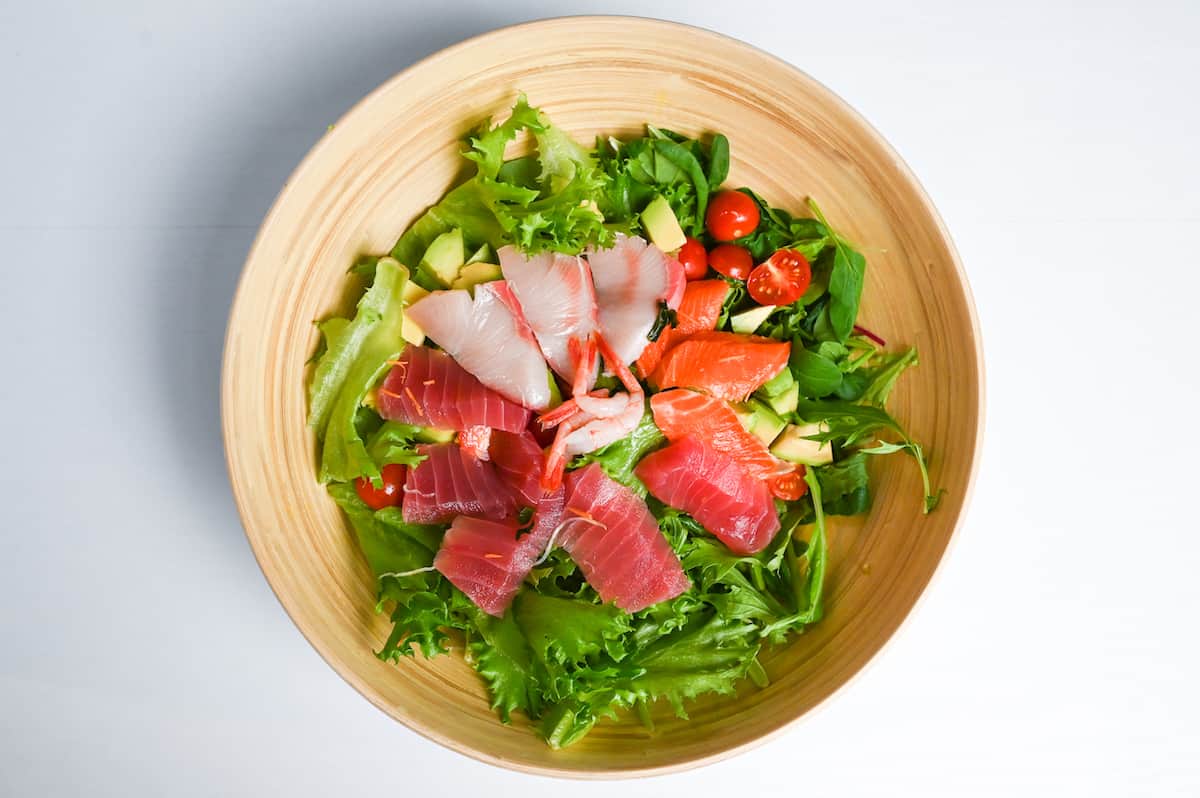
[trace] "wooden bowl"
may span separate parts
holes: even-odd
[[[486,762],[529,772],[576,777],[610,777],[673,771],[727,757],[779,732],[845,685],[887,642],[917,602],[947,548],[971,489],[981,438],[982,359],[972,301],[952,243],[929,200],[897,155],[853,110],[811,78],[765,52],[705,30],[635,17],[560,18],[499,30],[446,49],[394,77],[351,110],[311,151],[276,200],[248,257],[229,323],[222,388],[224,434],[233,489],[250,543],[266,577],[294,622],[332,667],[377,707],[429,739]],[[731,185],[751,185],[774,204],[800,211],[807,194],[817,198],[828,217],[869,258],[862,322],[896,344],[917,344],[922,364],[901,379],[891,409],[929,449],[933,479],[947,491],[939,510],[923,516],[917,468],[900,454],[874,462],[876,502],[867,518],[834,523],[825,619],[790,645],[770,651],[763,661],[772,684],[694,703],[690,721],[678,720],[663,702],[650,733],[634,719],[602,723],[581,743],[560,753],[549,750],[522,719],[504,727],[489,708],[481,681],[458,654],[389,665],[373,656],[388,633],[384,618],[374,613],[373,580],[339,511],[316,480],[315,442],[306,425],[306,363],[317,341],[313,320],[350,308],[346,269],[359,254],[386,252],[409,223],[464,175],[459,138],[485,117],[504,114],[520,90],[584,143],[600,132],[635,133],[647,122],[688,133],[723,131],[732,143]]]

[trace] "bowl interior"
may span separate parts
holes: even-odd
[[[448,49],[397,76],[360,103],[325,136],[290,180],[267,219],[247,262],[229,326],[223,386],[223,414],[231,480],[250,542],[268,580],[298,627],[334,668],[376,706],[431,739],[497,765],[561,775],[606,776],[674,769],[714,759],[750,745],[803,715],[849,680],[893,634],[926,587],[955,529],[969,490],[979,445],[981,365],[973,310],[956,255],[928,199],[882,139],[829,91],[783,62],[736,41],[699,29],[648,20],[606,17],[552,20],[501,30]],[[387,251],[407,225],[467,171],[458,153],[461,136],[488,115],[503,115],[520,90],[583,142],[602,132],[635,133],[647,122],[692,134],[723,131],[732,144],[731,185],[751,185],[774,204],[800,211],[806,196],[815,196],[830,220],[869,258],[862,322],[892,342],[919,346],[922,365],[900,380],[891,409],[929,449],[933,479],[948,492],[935,514],[921,515],[919,473],[910,459],[897,456],[874,462],[875,506],[864,520],[834,521],[825,619],[787,647],[769,650],[763,660],[772,685],[695,702],[690,721],[679,721],[665,704],[656,709],[652,732],[633,719],[602,723],[583,742],[563,752],[550,752],[522,720],[503,727],[489,709],[483,686],[459,655],[387,665],[373,656],[388,632],[384,617],[376,616],[370,573],[335,505],[315,481],[315,443],[306,426],[306,363],[317,340],[312,321],[349,307],[346,269],[359,254]]]

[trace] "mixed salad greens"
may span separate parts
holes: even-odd
[[[393,629],[377,654],[386,660],[443,654],[460,635],[467,659],[486,682],[501,720],[523,712],[552,748],[565,747],[583,738],[598,720],[631,708],[650,724],[649,704],[665,700],[684,718],[688,700],[705,693],[730,693],[743,678],[767,685],[759,653],[821,619],[829,516],[862,514],[871,507],[870,457],[898,453],[909,455],[923,477],[925,512],[937,505],[922,448],[884,408],[899,376],[918,361],[915,349],[888,351],[878,336],[856,325],[866,262],[809,201],[811,216],[791,215],[749,189],[722,190],[730,168],[730,144],[722,134],[693,138],[652,126],[632,141],[603,137],[587,150],[520,97],[506,122],[481,127],[463,152],[477,170],[411,225],[388,254],[361,258],[350,271],[365,289],[353,317],[324,319],[310,386],[310,423],[319,441],[321,480],[349,520],[378,584],[378,610],[389,612]],[[673,598],[630,612],[603,600],[567,551],[547,541],[504,614],[489,614],[433,566],[449,525],[406,521],[403,484],[429,465],[430,444],[468,443],[466,433],[382,416],[380,385],[409,347],[433,347],[407,309],[433,292],[475,289],[503,277],[494,253],[509,244],[523,253],[584,253],[632,236],[644,236],[677,259],[689,278],[725,281],[714,330],[787,343],[786,367],[732,406],[741,424],[779,461],[797,464],[792,484],[771,499],[779,531],[756,553],[737,553],[687,513],[656,498],[634,471],[647,455],[669,444],[650,411],[621,439],[568,459],[567,476],[593,464],[644,501],[691,585]],[[522,131],[532,135],[536,154],[505,160],[505,149]],[[649,344],[680,322],[676,313],[663,304]],[[526,529],[535,510],[526,505],[513,523]],[[649,398],[660,388],[639,371],[637,377]],[[571,387],[550,377],[555,403]],[[595,384],[617,390],[618,380],[603,374]]]

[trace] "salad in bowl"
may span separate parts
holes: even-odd
[[[828,223],[814,199],[804,209],[777,209],[750,188],[727,186],[731,143],[720,133],[696,139],[650,125],[637,138],[600,137],[589,150],[520,97],[507,121],[478,129],[463,149],[475,172],[414,221],[388,253],[361,258],[349,271],[363,291],[353,316],[324,319],[309,382],[309,422],[319,442],[319,478],[346,515],[377,581],[379,610],[389,612],[393,630],[376,653],[385,660],[445,654],[453,638],[486,684],[500,721],[523,712],[553,749],[581,740],[599,720],[629,709],[650,722],[649,704],[664,700],[685,718],[689,701],[704,693],[731,693],[742,680],[767,684],[759,654],[822,619],[828,516],[865,514],[873,501],[867,462],[878,455],[907,454],[922,477],[926,513],[938,504],[921,447],[886,410],[889,393],[918,355],[857,324],[867,260]],[[532,142],[531,155],[505,157],[519,137]]]

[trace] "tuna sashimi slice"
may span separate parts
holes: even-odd
[[[515,520],[498,522],[458,515],[450,526],[434,559],[433,566],[465,594],[482,610],[497,617],[502,616],[515,596],[538,554],[519,542]]]
[[[695,333],[714,330],[731,287],[723,279],[687,281],[677,313],[676,325],[666,325],[657,340],[648,344],[636,363],[643,378],[649,376],[654,370],[674,339],[686,337]]]
[[[570,383],[575,383],[577,361],[571,342],[582,348],[598,328],[597,308],[591,273],[587,262],[581,257],[549,252],[528,257],[511,245],[498,249],[499,260],[506,282],[516,297],[542,351],[552,369]],[[590,358],[586,367],[591,371],[582,380],[582,389],[587,390],[594,383],[596,363]]]
[[[468,451],[454,444],[420,445],[416,450],[428,458],[417,466],[409,468],[403,491],[402,516],[408,523],[446,523],[461,514],[496,520],[509,518],[515,515],[516,503],[511,489],[501,480],[492,464],[473,457]]]
[[[751,476],[733,459],[715,451],[693,436],[686,436],[664,448],[647,455],[636,467],[635,473],[653,495],[664,503],[688,513],[724,543],[733,552],[744,555],[756,553],[767,546],[780,527],[772,496],[764,482]]]
[[[544,463],[543,450],[530,432],[524,431],[519,434],[496,430],[491,435],[488,451],[489,458],[494,465],[498,475],[514,492],[522,506],[537,506],[542,496],[540,477]]]
[[[694,334],[682,340],[676,334],[671,337],[672,344],[650,376],[650,381],[659,388],[686,387],[698,389],[729,401],[742,401],[751,393],[786,368],[791,348],[791,343],[764,337],[717,331],[707,331]]]
[[[445,352],[424,347],[408,346],[389,372],[378,393],[378,410],[383,417],[414,425],[461,431],[474,427],[485,427],[519,433],[527,427],[531,414],[529,410],[488,388],[459,365]]]
[[[677,557],[661,533],[657,523],[642,499],[627,488],[608,477],[597,463],[569,473],[566,478],[566,510],[558,541],[576,563],[589,583],[605,602],[612,602],[627,612],[635,612],[657,603],[671,599],[688,589],[690,583]]]
[[[615,245],[609,249],[589,251],[588,260],[594,283],[600,330],[624,364],[636,361],[649,342],[647,337],[659,314],[659,302],[664,302],[674,310],[681,302],[686,282],[682,266],[675,259],[641,238],[618,235]]]
[[[674,389],[652,395],[650,403],[655,423],[672,443],[692,434],[715,451],[731,457],[752,477],[765,480],[791,473],[796,467],[773,456],[762,441],[744,428],[730,404],[718,398],[684,389]]]
[[[515,297],[504,281],[493,281],[476,286],[473,301],[470,292],[460,289],[434,292],[414,303],[406,311],[428,336],[484,385],[522,406],[536,410],[546,409],[551,397],[546,365],[539,347]]]
[[[564,503],[564,492],[561,488],[540,498],[529,530],[523,534],[519,533],[515,520],[510,519],[498,522],[466,516],[458,516],[447,531],[433,564],[448,579],[484,611],[497,617],[502,616],[519,590],[521,585],[543,553],[561,522]]]

